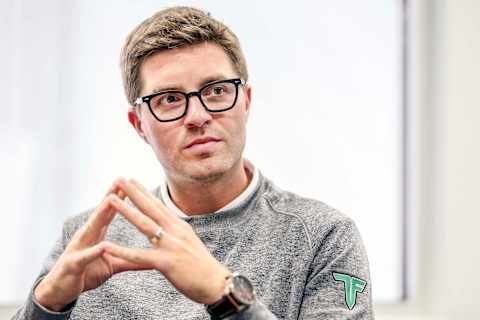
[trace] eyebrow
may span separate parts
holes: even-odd
[[[202,80],[199,87],[198,86],[197,90],[210,83],[223,80],[230,79],[224,75],[220,74],[216,74],[216,75],[209,76]],[[184,91],[180,85],[170,85],[168,86],[164,86],[156,87],[148,94],[154,94],[159,92],[168,91]]]

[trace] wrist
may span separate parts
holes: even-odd
[[[211,282],[215,285],[212,286],[213,290],[212,289],[213,292],[211,296],[204,304],[209,305],[213,304],[221,300],[225,295],[227,291],[227,289],[233,275],[229,270],[225,270],[225,272],[221,273],[216,277],[215,281]]]
[[[59,312],[63,310],[66,305],[68,305],[68,302],[66,303],[61,302],[56,299],[55,294],[56,290],[43,279],[35,288],[33,292],[34,297],[35,301],[43,307],[47,309],[52,311]]]

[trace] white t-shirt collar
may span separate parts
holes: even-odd
[[[245,170],[248,170],[249,172],[253,172],[253,176],[247,188],[238,196],[229,203],[214,212],[216,213],[220,212],[237,207],[249,196],[254,192],[258,183],[259,179],[259,173],[257,168],[248,160],[244,159]],[[162,198],[167,208],[168,208],[178,216],[182,218],[187,218],[188,216],[175,205],[170,196],[168,189],[168,185],[166,180],[161,184],[160,189]]]

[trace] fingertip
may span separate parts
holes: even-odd
[[[121,177],[117,177],[114,181],[111,188],[108,193],[119,193],[117,192],[122,189],[120,188],[125,184],[126,180],[124,177],[120,176]]]
[[[117,177],[113,182],[109,189],[108,190],[106,194],[108,195],[109,194],[118,192],[119,187],[121,179],[122,180],[126,180],[122,177]]]
[[[103,241],[99,243],[98,242],[97,246],[101,253],[102,254],[104,254],[106,251],[105,245],[104,245]]]
[[[96,252],[104,251],[102,250],[104,249],[102,243],[103,242],[98,242],[100,243],[95,244],[93,247]]]
[[[126,197],[126,194],[123,190],[119,189],[118,194],[117,192],[118,197],[122,199],[123,201]]]

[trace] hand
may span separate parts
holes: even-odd
[[[95,210],[83,227],[76,232],[71,241],[48,274],[36,287],[34,293],[36,299],[42,306],[55,311],[59,311],[67,305],[78,298],[81,293],[99,286],[116,273],[129,270],[140,270],[142,266],[105,253],[105,244],[104,239],[108,226],[115,216],[115,208],[111,206],[112,196],[116,199],[124,199],[126,194],[119,189],[117,178],[101,203]]]
[[[226,283],[226,278],[230,273],[227,268],[216,260],[197,236],[191,226],[166,208],[163,203],[149,192],[138,182],[131,180],[129,181],[119,181],[119,187],[138,208],[133,208],[127,205],[120,197],[112,196],[112,206],[151,240],[154,237],[160,226],[163,230],[163,234],[159,242],[151,249],[141,249],[127,248],[111,243],[106,243],[104,249],[108,254],[141,266],[144,268],[157,269],[168,279],[177,290],[193,301],[204,304],[213,304],[222,298]]]

